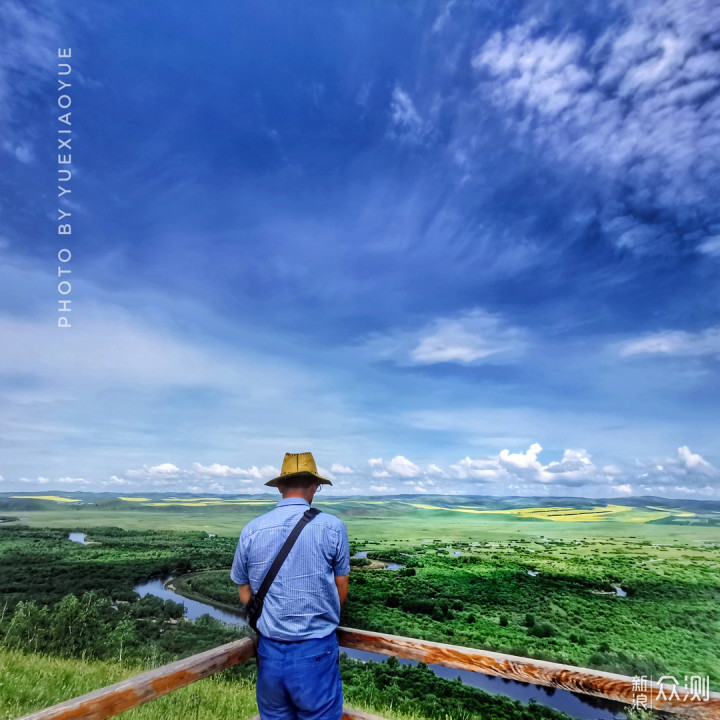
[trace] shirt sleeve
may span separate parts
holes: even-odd
[[[241,533],[239,539],[230,573],[231,579],[238,585],[249,585],[250,583],[247,568],[247,554],[242,535]]]
[[[349,544],[348,536],[346,526],[341,521],[337,534],[336,550],[333,565],[333,572],[336,577],[348,575],[350,571]]]

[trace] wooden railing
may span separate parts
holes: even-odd
[[[337,632],[341,646],[482,673],[632,704],[638,692],[632,677],[590,669],[476,649],[340,627]],[[20,720],[104,720],[246,660],[256,655],[254,639],[245,638],[152,670],[112,685],[25,716]],[[648,707],[688,718],[707,720],[720,720],[720,693],[712,692],[705,697],[693,699],[688,689],[649,681],[645,692]],[[345,709],[345,718],[366,719],[374,716]]]

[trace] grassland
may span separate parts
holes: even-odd
[[[601,502],[563,498],[563,502],[544,501],[524,502],[439,496],[431,498],[408,497],[379,500],[354,498],[318,500],[316,506],[339,516],[346,524],[350,537],[362,541],[377,540],[389,542],[476,541],[545,537],[556,540],[572,540],[632,537],[664,544],[720,544],[720,506],[690,507],[675,499],[663,507],[654,502],[650,504]],[[69,494],[45,497],[62,497],[62,502],[49,499],[12,498],[0,494],[0,512],[23,516],[23,523],[31,526],[74,529],[113,525],[128,529],[199,530],[218,535],[236,537],[248,521],[273,507],[279,496],[241,498],[160,496],[124,497],[109,496],[98,499],[89,494]]]
[[[14,718],[114,683],[142,672],[147,668],[117,663],[60,658],[39,654],[30,654],[0,649],[0,718]],[[251,678],[231,677],[226,674],[216,674],[123,714],[127,720],[165,720],[169,718],[195,720],[201,718],[223,718],[243,720],[257,714],[254,683]]]

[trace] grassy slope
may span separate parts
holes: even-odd
[[[13,718],[86,693],[140,673],[144,670],[108,662],[71,660],[4,650],[0,650],[0,718]],[[166,720],[171,717],[176,720],[202,718],[215,718],[219,720],[242,720],[257,714],[254,683],[246,680],[227,680],[217,674],[123,714],[127,720]]]
[[[10,651],[0,648],[0,718],[9,720],[106,686],[143,672],[143,668],[126,666],[116,663],[74,660]],[[221,672],[122,714],[122,718],[128,720],[242,720],[256,716],[255,685],[251,679],[234,677],[229,679]],[[359,693],[355,691],[356,699],[349,706],[393,720],[422,720],[418,714],[398,712],[391,707],[365,702]],[[567,717],[557,712],[557,717]]]

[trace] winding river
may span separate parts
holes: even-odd
[[[468,671],[431,664],[427,666],[438,676],[449,679],[460,678],[464,684],[481,689],[489,693],[501,695],[526,703],[533,700],[542,705],[562,711],[581,720],[626,720],[623,704],[561,690],[501,678]],[[184,604],[187,618],[194,621],[206,614],[229,625],[242,625],[247,624],[240,615],[215,607],[211,604],[187,598],[168,588],[172,578],[152,580],[138,585],[133,588],[141,597],[150,594]],[[382,654],[343,648],[343,652],[349,657],[365,661],[384,661],[388,657]],[[69,533],[69,540],[86,545],[84,533]],[[386,570],[402,569],[404,565],[388,562]],[[417,665],[416,661],[398,658],[401,665]],[[366,551],[357,552],[353,557],[366,557]]]
[[[625,719],[626,715],[623,711],[624,705],[560,690],[447,667],[439,665],[432,664],[427,666],[438,676],[449,679],[459,678],[467,685],[479,688],[489,693],[503,695],[526,703],[532,699],[540,704],[563,711],[576,718],[583,720],[598,720]],[[154,580],[138,585],[134,589],[142,596],[148,594],[182,603],[186,608],[186,616],[193,621],[202,615],[207,614],[223,622],[234,625],[242,625],[246,622],[238,615],[216,608],[210,604],[186,598],[167,587],[173,578],[162,580]],[[388,657],[382,654],[346,648],[341,648],[349,657],[362,660],[384,661]],[[416,661],[397,658],[402,665],[417,665]]]

